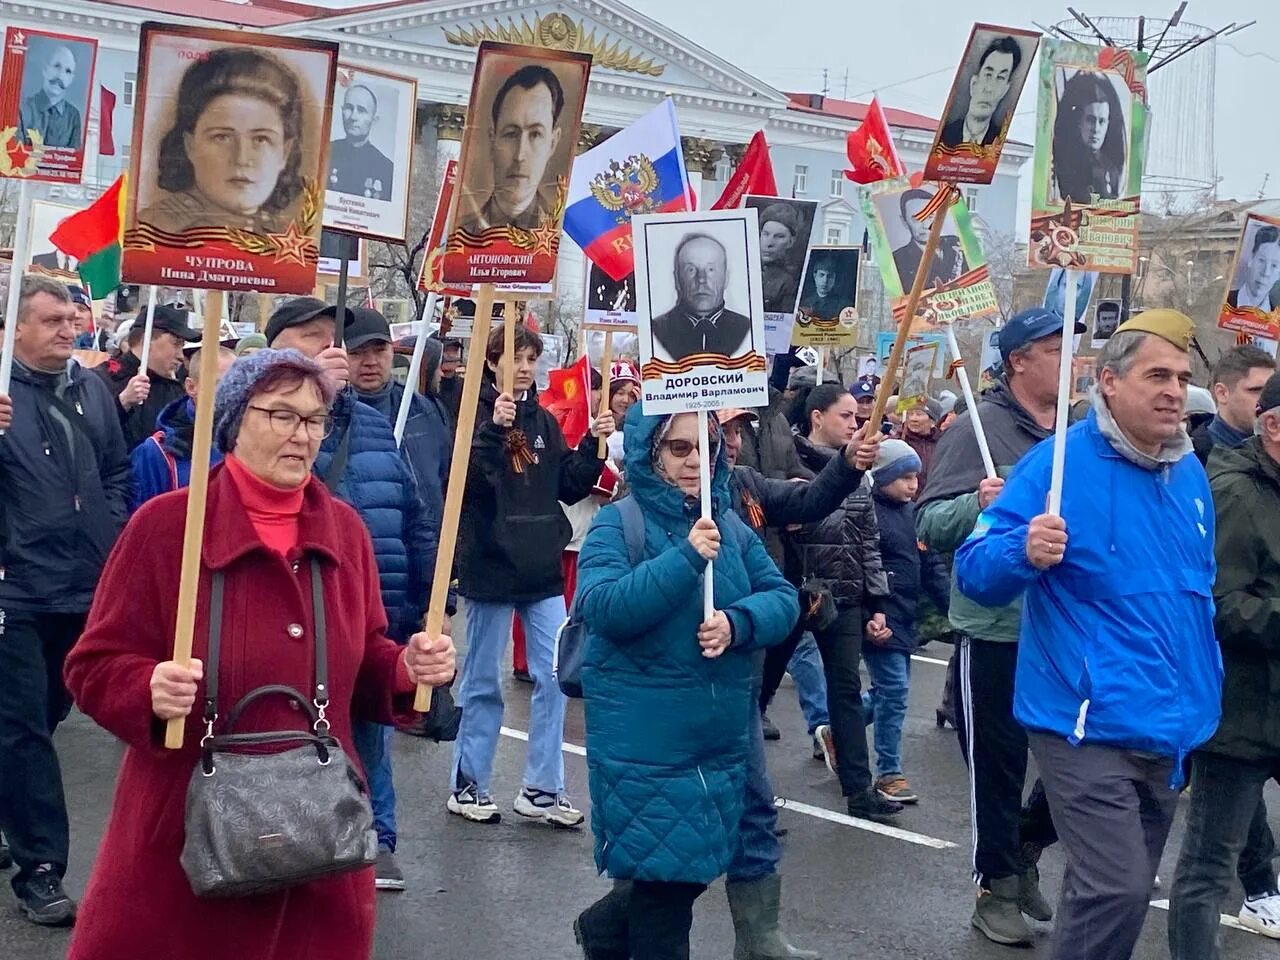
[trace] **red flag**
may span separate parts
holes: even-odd
[[[714,210],[737,208],[747,194],[767,196],[777,196],[778,192],[766,141],[763,131],[757,131],[752,137],[740,163],[730,178],[720,198],[710,208]]]
[[[585,353],[575,364],[568,368],[550,370],[548,389],[539,393],[539,402],[556,419],[570,448],[575,450],[589,429],[591,417],[590,406],[590,370],[588,357]]]
[[[896,151],[886,118],[877,98],[873,98],[867,112],[858,128],[849,134],[847,141],[847,155],[852,168],[845,171],[845,177],[861,185],[904,176],[906,171]]]
[[[531,307],[527,307],[525,315],[523,319],[523,323],[527,330],[534,333],[540,333],[540,328],[535,314]]]
[[[105,156],[115,156],[116,151],[113,133],[113,117],[116,101],[116,94],[104,86],[100,86],[100,119],[99,154]]]

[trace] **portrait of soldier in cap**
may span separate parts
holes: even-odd
[[[760,230],[759,237],[764,309],[766,313],[791,313],[795,310],[806,251],[808,247],[816,209],[816,202],[748,196],[744,205],[758,209]]]

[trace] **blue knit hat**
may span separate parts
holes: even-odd
[[[904,441],[897,439],[885,439],[880,445],[880,450],[872,469],[872,477],[876,487],[885,487],[908,473],[919,473],[922,468],[922,461],[914,449]]]
[[[230,367],[220,382],[215,395],[213,441],[217,449],[225,454],[231,452],[255,387],[270,370],[284,364],[320,378],[324,376],[322,368],[296,349],[275,349],[267,348],[237,359]]]

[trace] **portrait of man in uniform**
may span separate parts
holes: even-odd
[[[838,319],[845,308],[855,306],[857,269],[861,251],[859,247],[839,247],[835,248],[815,248],[811,253],[800,300],[799,314],[812,320],[832,321]]]
[[[967,79],[967,101],[952,104],[953,115],[943,128],[940,143],[951,148],[966,142],[988,147],[1001,135],[1008,112],[1001,107],[1018,78],[1017,91],[1021,90],[1019,71],[1025,57],[1019,40],[1012,36],[1000,35],[988,40],[979,58],[976,68]]]
[[[83,123],[81,111],[69,98],[77,71],[77,60],[69,44],[59,44],[43,45],[28,56],[23,85],[24,94],[20,107],[18,125],[24,137],[29,130],[37,130],[46,147],[55,147],[77,149],[82,147]]]
[[[806,253],[809,245],[816,209],[815,201],[748,196],[744,205],[758,210],[760,255],[764,309],[766,313],[791,314],[796,308]]]
[[[558,199],[557,171],[547,171],[561,141],[565,98],[563,87],[555,72],[543,64],[529,63],[516,70],[499,87],[489,111],[488,153],[491,190],[483,197],[464,186],[456,220],[458,229],[475,235],[491,228],[511,226],[529,231],[553,216]]]
[[[344,136],[330,143],[328,189],[346,194],[389,202],[392,197],[395,170],[393,161],[370,141],[371,134],[382,120],[378,97],[371,87],[361,82],[347,87],[342,99],[340,113]]]
[[[692,354],[711,353],[733,358],[749,347],[752,334],[751,318],[727,308],[725,298],[729,278],[728,255],[723,243],[708,233],[693,231],[685,235],[676,246],[672,268],[675,305],[652,321],[654,355],[669,361],[679,361]]]

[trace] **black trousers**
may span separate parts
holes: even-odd
[[[804,633],[804,618],[801,617],[786,638],[781,644],[766,649],[764,663],[762,685],[759,698],[759,706],[762,714],[766,712],[784,677],[791,659]]]
[[[813,631],[821,657],[828,691],[828,708],[837,756],[836,769],[842,793],[846,798],[865,794],[872,785],[859,667],[865,621],[861,608],[840,606],[836,620],[826,629]]]
[[[611,892],[590,906],[578,918],[588,955],[599,960],[688,960],[690,955],[689,936],[692,924],[692,908],[695,901],[707,889],[706,885],[693,883],[645,881],[616,882]]]
[[[65,872],[69,850],[69,828],[59,762],[51,738],[56,727],[68,714],[72,704],[61,677],[64,659],[83,629],[87,614],[34,613],[0,608],[0,830],[8,841],[18,871],[10,881],[18,891],[40,864],[52,864],[60,876]]]
[[[1037,780],[1025,805],[1023,799],[1028,762],[1028,735],[1013,716],[1013,697],[1018,645],[963,636],[959,637],[955,714],[961,749],[970,773],[973,844],[974,881],[987,888],[992,880],[1018,875],[1026,869],[1021,852],[1024,842],[1044,848],[1058,841],[1042,783]]]

